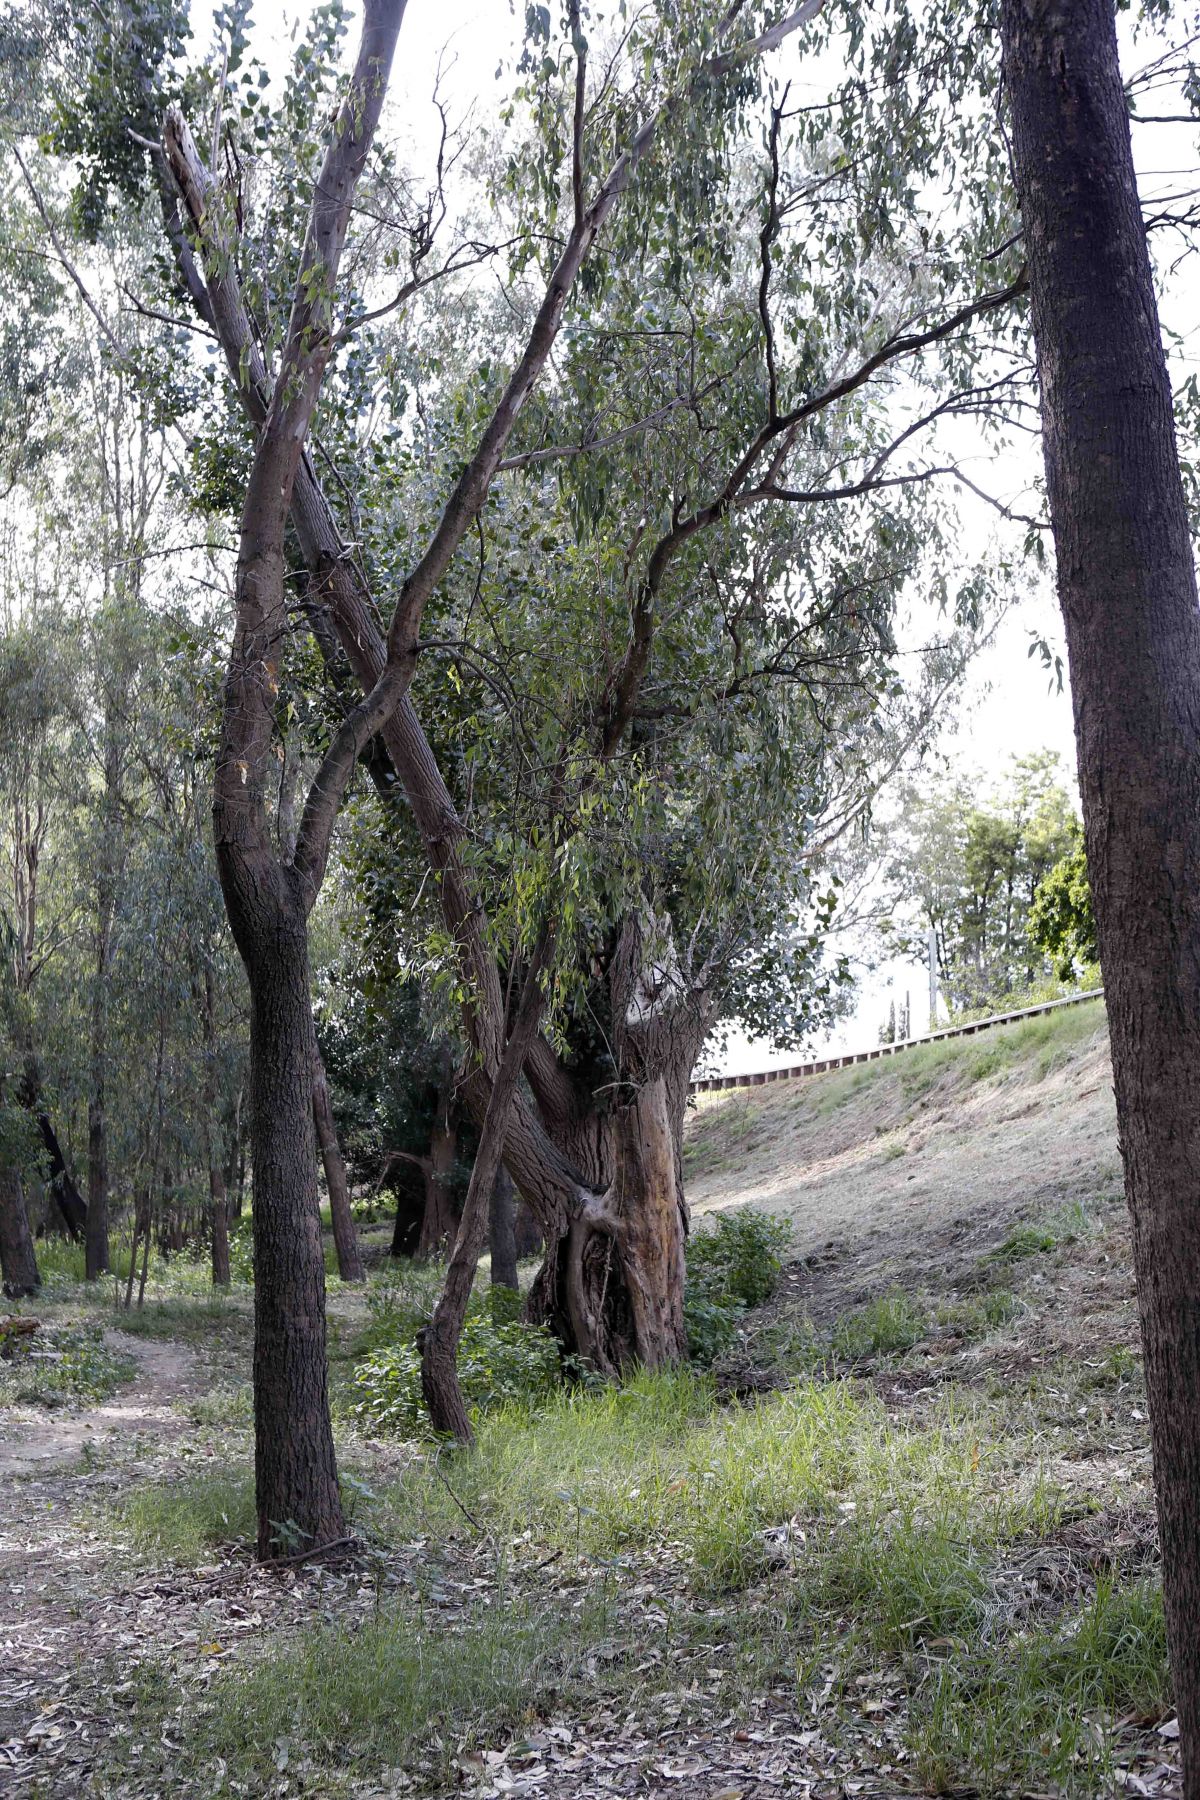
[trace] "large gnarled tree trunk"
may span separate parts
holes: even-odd
[[[1014,172],[1023,220],[1042,395],[1045,463],[1071,674],[1088,861],[1104,980],[1145,1356],[1169,1640],[1187,1800],[1200,1797],[1200,618],[1192,548],[1174,434],[1172,401],[1137,190],[1111,0],[1003,0],[1004,71],[1011,105]]]

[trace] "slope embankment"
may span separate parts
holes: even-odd
[[[685,1138],[685,1174],[689,1201],[699,1223],[709,1213],[750,1204],[786,1218],[793,1228],[795,1259],[827,1275],[812,1285],[813,1317],[829,1316],[885,1288],[954,1283],[1019,1225],[1077,1206],[1089,1211],[1118,1197],[1121,1177],[1103,1001],[1098,1000],[970,1037],[925,1045],[900,1056],[802,1080],[697,1096]]]

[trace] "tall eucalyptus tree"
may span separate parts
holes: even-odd
[[[1111,0],[1083,0],[1069,8],[1038,0],[1005,0],[1002,10],[1005,77],[1012,115],[1013,170],[1025,235],[1041,389],[1046,476],[1070,666],[1088,865],[1107,1006],[1121,1146],[1130,1211],[1150,1413],[1170,1655],[1187,1800],[1200,1796],[1200,620],[1192,539],[1174,429],[1173,406],[1133,159]]]

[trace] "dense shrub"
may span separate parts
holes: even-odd
[[[558,1343],[546,1328],[514,1319],[496,1322],[489,1311],[475,1310],[466,1319],[459,1348],[458,1374],[467,1408],[480,1412],[504,1405],[532,1405],[550,1393],[562,1378]],[[409,1433],[427,1431],[430,1425],[421,1387],[420,1355],[413,1336],[377,1345],[355,1369],[354,1385],[358,1395],[354,1415],[371,1430]]]
[[[782,1265],[782,1252],[789,1238],[788,1224],[752,1207],[718,1216],[716,1228],[689,1240],[684,1315],[692,1360],[708,1365],[729,1351],[735,1341],[740,1320],[748,1308],[762,1304],[774,1291]]]

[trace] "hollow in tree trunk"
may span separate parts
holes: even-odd
[[[1011,106],[1013,167],[1023,222],[1042,401],[1045,465],[1070,668],[1088,865],[1104,981],[1145,1360],[1169,1645],[1186,1800],[1200,1800],[1200,620],[1191,536],[1175,440],[1172,400],[1130,144],[1127,102],[1120,75],[1112,0],[1081,0],[1069,7],[1043,0],[1004,0],[1001,16],[1005,79]]]

